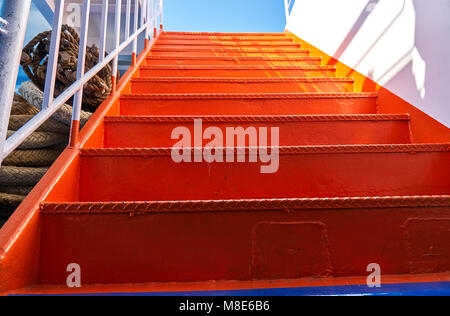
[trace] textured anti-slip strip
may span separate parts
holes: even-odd
[[[150,66],[144,66],[139,69],[146,70],[320,70],[336,70],[336,66],[320,65],[209,65],[205,66],[201,65],[152,65]]]
[[[281,155],[321,154],[348,154],[371,153],[407,153],[409,154],[435,152],[450,152],[450,142],[443,144],[398,144],[376,145],[331,145],[307,146],[267,147],[271,151],[276,151]],[[80,156],[170,156],[175,148],[97,148],[92,149],[81,149]],[[254,151],[258,152],[261,148],[233,148],[238,151],[243,149],[247,154]],[[203,153],[203,148],[190,148],[195,153]],[[217,148],[225,151],[227,148]]]
[[[243,61],[320,61],[323,59],[320,57],[307,56],[291,57],[286,56],[282,57],[273,57],[251,56],[184,56],[180,57],[176,56],[150,56],[146,60],[210,60],[233,61],[238,61],[236,62]]]
[[[409,114],[357,114],[353,115],[310,115],[288,116],[121,116],[105,117],[104,121],[107,123],[188,123],[192,122],[196,119],[200,119],[204,122],[227,123],[263,123],[304,122],[321,122],[344,121],[408,121],[410,118]]]
[[[164,99],[170,100],[171,99],[202,99],[206,100],[217,99],[217,100],[224,99],[334,99],[371,98],[375,98],[379,95],[376,93],[286,93],[282,94],[272,93],[260,93],[256,94],[246,93],[211,93],[209,94],[133,94],[120,96],[122,99],[131,100],[141,100]]]
[[[359,197],[337,198],[315,198],[293,199],[248,200],[176,201],[134,202],[96,202],[74,203],[42,203],[40,207],[41,213],[48,214],[118,214],[122,213],[127,214],[136,214],[171,212],[205,212],[246,211],[289,211],[313,209],[361,209],[428,207],[450,207],[450,195],[442,195],[440,196],[405,196],[383,197]]]
[[[267,36],[282,37],[286,37],[286,33],[231,33],[211,32],[165,32],[164,35],[200,35],[227,36]]]
[[[318,78],[308,77],[296,77],[254,78],[229,78],[207,77],[150,77],[148,78],[135,78],[130,81],[133,82],[206,82],[229,83],[279,83],[288,82],[311,83],[323,82],[338,83],[353,83],[355,79],[349,78],[319,77]]]
[[[226,48],[160,48],[156,47],[152,49],[152,52],[156,51],[159,52],[200,52],[204,51],[213,52],[233,52],[256,53],[309,53],[309,50],[299,49],[271,49],[261,48],[257,49],[251,48],[232,48],[234,47]]]
[[[293,39],[289,38],[285,36],[265,35],[256,36],[250,35],[205,35],[201,36],[195,35],[181,35],[165,34],[160,36],[160,40],[180,40],[187,41],[185,40],[194,41],[216,40],[219,41],[226,41],[230,40],[235,41],[274,41],[293,42]]]
[[[159,40],[156,45],[171,46],[200,46],[223,47],[251,47],[268,46],[272,46],[275,48],[278,46],[295,48],[299,48],[301,44],[297,44],[290,42],[266,42],[262,41],[254,42],[246,42],[242,41],[238,42],[230,42],[226,43],[222,42],[206,41],[208,40],[199,41],[163,40]]]

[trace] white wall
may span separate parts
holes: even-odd
[[[287,30],[351,67],[366,75],[449,127],[450,123],[450,0],[296,0],[287,24]]]

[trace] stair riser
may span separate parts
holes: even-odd
[[[240,65],[244,66],[249,65],[265,65],[272,66],[291,65],[295,66],[310,65],[321,65],[321,60],[309,60],[291,61],[287,59],[285,60],[270,61],[264,60],[237,60],[239,59],[231,60],[209,59],[183,59],[147,59],[146,64],[147,66],[154,65],[224,65],[222,66],[232,65],[236,66]]]
[[[415,208],[305,210],[237,212],[227,211],[167,213],[133,216],[128,214],[80,215],[44,215],[42,219],[39,277],[38,283],[66,285],[68,263],[75,262],[81,266],[83,284],[100,283],[130,283],[187,281],[284,279],[327,276],[368,276],[367,266],[372,263],[380,264],[383,274],[431,273],[450,270],[450,250],[448,246],[450,207],[425,207]],[[438,255],[431,257],[430,252]]]
[[[142,68],[140,71],[140,76],[144,78],[153,77],[211,77],[234,78],[253,78],[276,77],[335,77],[336,72],[332,69],[328,70],[303,70],[299,69],[291,70],[287,69],[272,70],[268,69],[256,70],[255,69],[251,70],[243,69],[241,70],[213,69],[148,69]]]
[[[180,113],[184,115],[296,115],[335,114],[375,114],[377,110],[376,98],[365,98],[343,99],[336,98],[322,99],[212,99],[208,100],[198,99],[156,99],[134,98],[122,98],[120,105],[120,115],[180,115]]]
[[[366,153],[362,152],[344,153],[333,152],[318,154],[279,154],[278,172],[271,174],[261,174],[261,167],[271,164],[259,162],[249,163],[249,157],[244,157],[248,163],[186,163],[176,164],[171,156],[171,150],[164,156],[127,156],[128,151],[122,151],[124,156],[82,156],[79,189],[79,198],[81,202],[96,201],[152,201],[241,199],[343,197],[379,196],[437,195],[450,193],[449,165],[450,153],[446,152],[416,153]],[[276,167],[277,162],[274,156],[271,165]]]
[[[196,57],[197,56],[220,56],[235,57],[244,56],[253,57],[251,56],[260,57],[296,57],[309,56],[310,52],[304,51],[299,50],[298,52],[286,53],[271,53],[263,52],[265,53],[257,52],[235,52],[231,51],[227,52],[213,51],[185,51],[163,50],[155,50],[151,52],[151,55],[156,56],[174,56],[179,57],[188,56],[188,57],[192,56]]]
[[[312,93],[317,92],[353,92],[353,82],[342,83],[334,82],[257,82],[242,83],[236,82],[204,82],[200,81],[194,82],[163,82],[141,81],[136,81],[132,83],[131,93],[207,93],[214,91],[217,93],[297,93],[308,92]]]
[[[288,48],[293,49],[302,47],[301,45],[288,42],[279,42],[271,41],[273,42],[254,41],[250,42],[246,41],[230,41],[226,42],[218,41],[177,41],[169,40],[171,41],[163,40],[158,40],[156,47],[167,46],[175,49],[180,47],[197,48],[209,47],[214,48],[240,47],[261,48],[272,48],[276,49],[281,48]]]
[[[280,146],[321,145],[368,144],[409,143],[409,128],[408,121],[329,121],[323,122],[319,121],[313,122],[268,122],[264,123],[250,122],[209,122],[203,120],[203,128],[216,127],[220,128],[225,136],[227,127],[262,128],[278,127],[280,134]],[[171,147],[177,142],[171,139],[173,130],[181,126],[188,127],[194,136],[193,122],[185,122],[164,123],[136,122],[105,122],[104,148],[164,148]],[[203,146],[207,145],[209,141],[203,141]],[[249,144],[247,139],[247,147]]]

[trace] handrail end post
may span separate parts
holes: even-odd
[[[79,133],[80,125],[80,121],[74,120],[73,119],[72,124],[70,134],[69,148],[76,148],[76,147],[78,143]]]

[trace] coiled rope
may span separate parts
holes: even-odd
[[[63,104],[57,112],[22,143],[19,148],[6,158],[0,168],[0,228],[9,216],[31,191],[40,180],[60,154],[67,144],[72,118],[72,101],[68,100],[68,104]],[[14,98],[8,130],[8,137],[18,130],[42,110],[43,95],[52,31],[47,31],[39,34],[25,46],[22,53],[21,62],[24,71],[31,81],[23,83],[19,89],[20,95],[16,94]],[[63,25],[62,30],[55,85],[55,97],[59,96],[65,89],[75,82],[76,78],[79,44],[80,39],[75,30],[67,25]],[[98,106],[110,95],[112,90],[111,68],[108,64],[83,87],[83,108],[81,112],[80,125],[84,126]],[[87,48],[85,72],[89,70],[98,63],[99,49],[94,45]]]
[[[62,25],[62,27],[55,86],[55,97],[59,96],[66,88],[76,81],[78,54],[80,38],[74,29],[67,25]],[[40,90],[44,90],[47,67],[52,31],[47,31],[39,34],[28,43],[23,50],[21,60],[21,64],[26,74]],[[112,88],[111,68],[108,64],[84,86],[83,97],[83,105],[84,109],[94,112],[97,107],[110,95]],[[99,49],[94,45],[86,48],[86,60],[85,71],[89,70],[97,64],[99,59]]]

